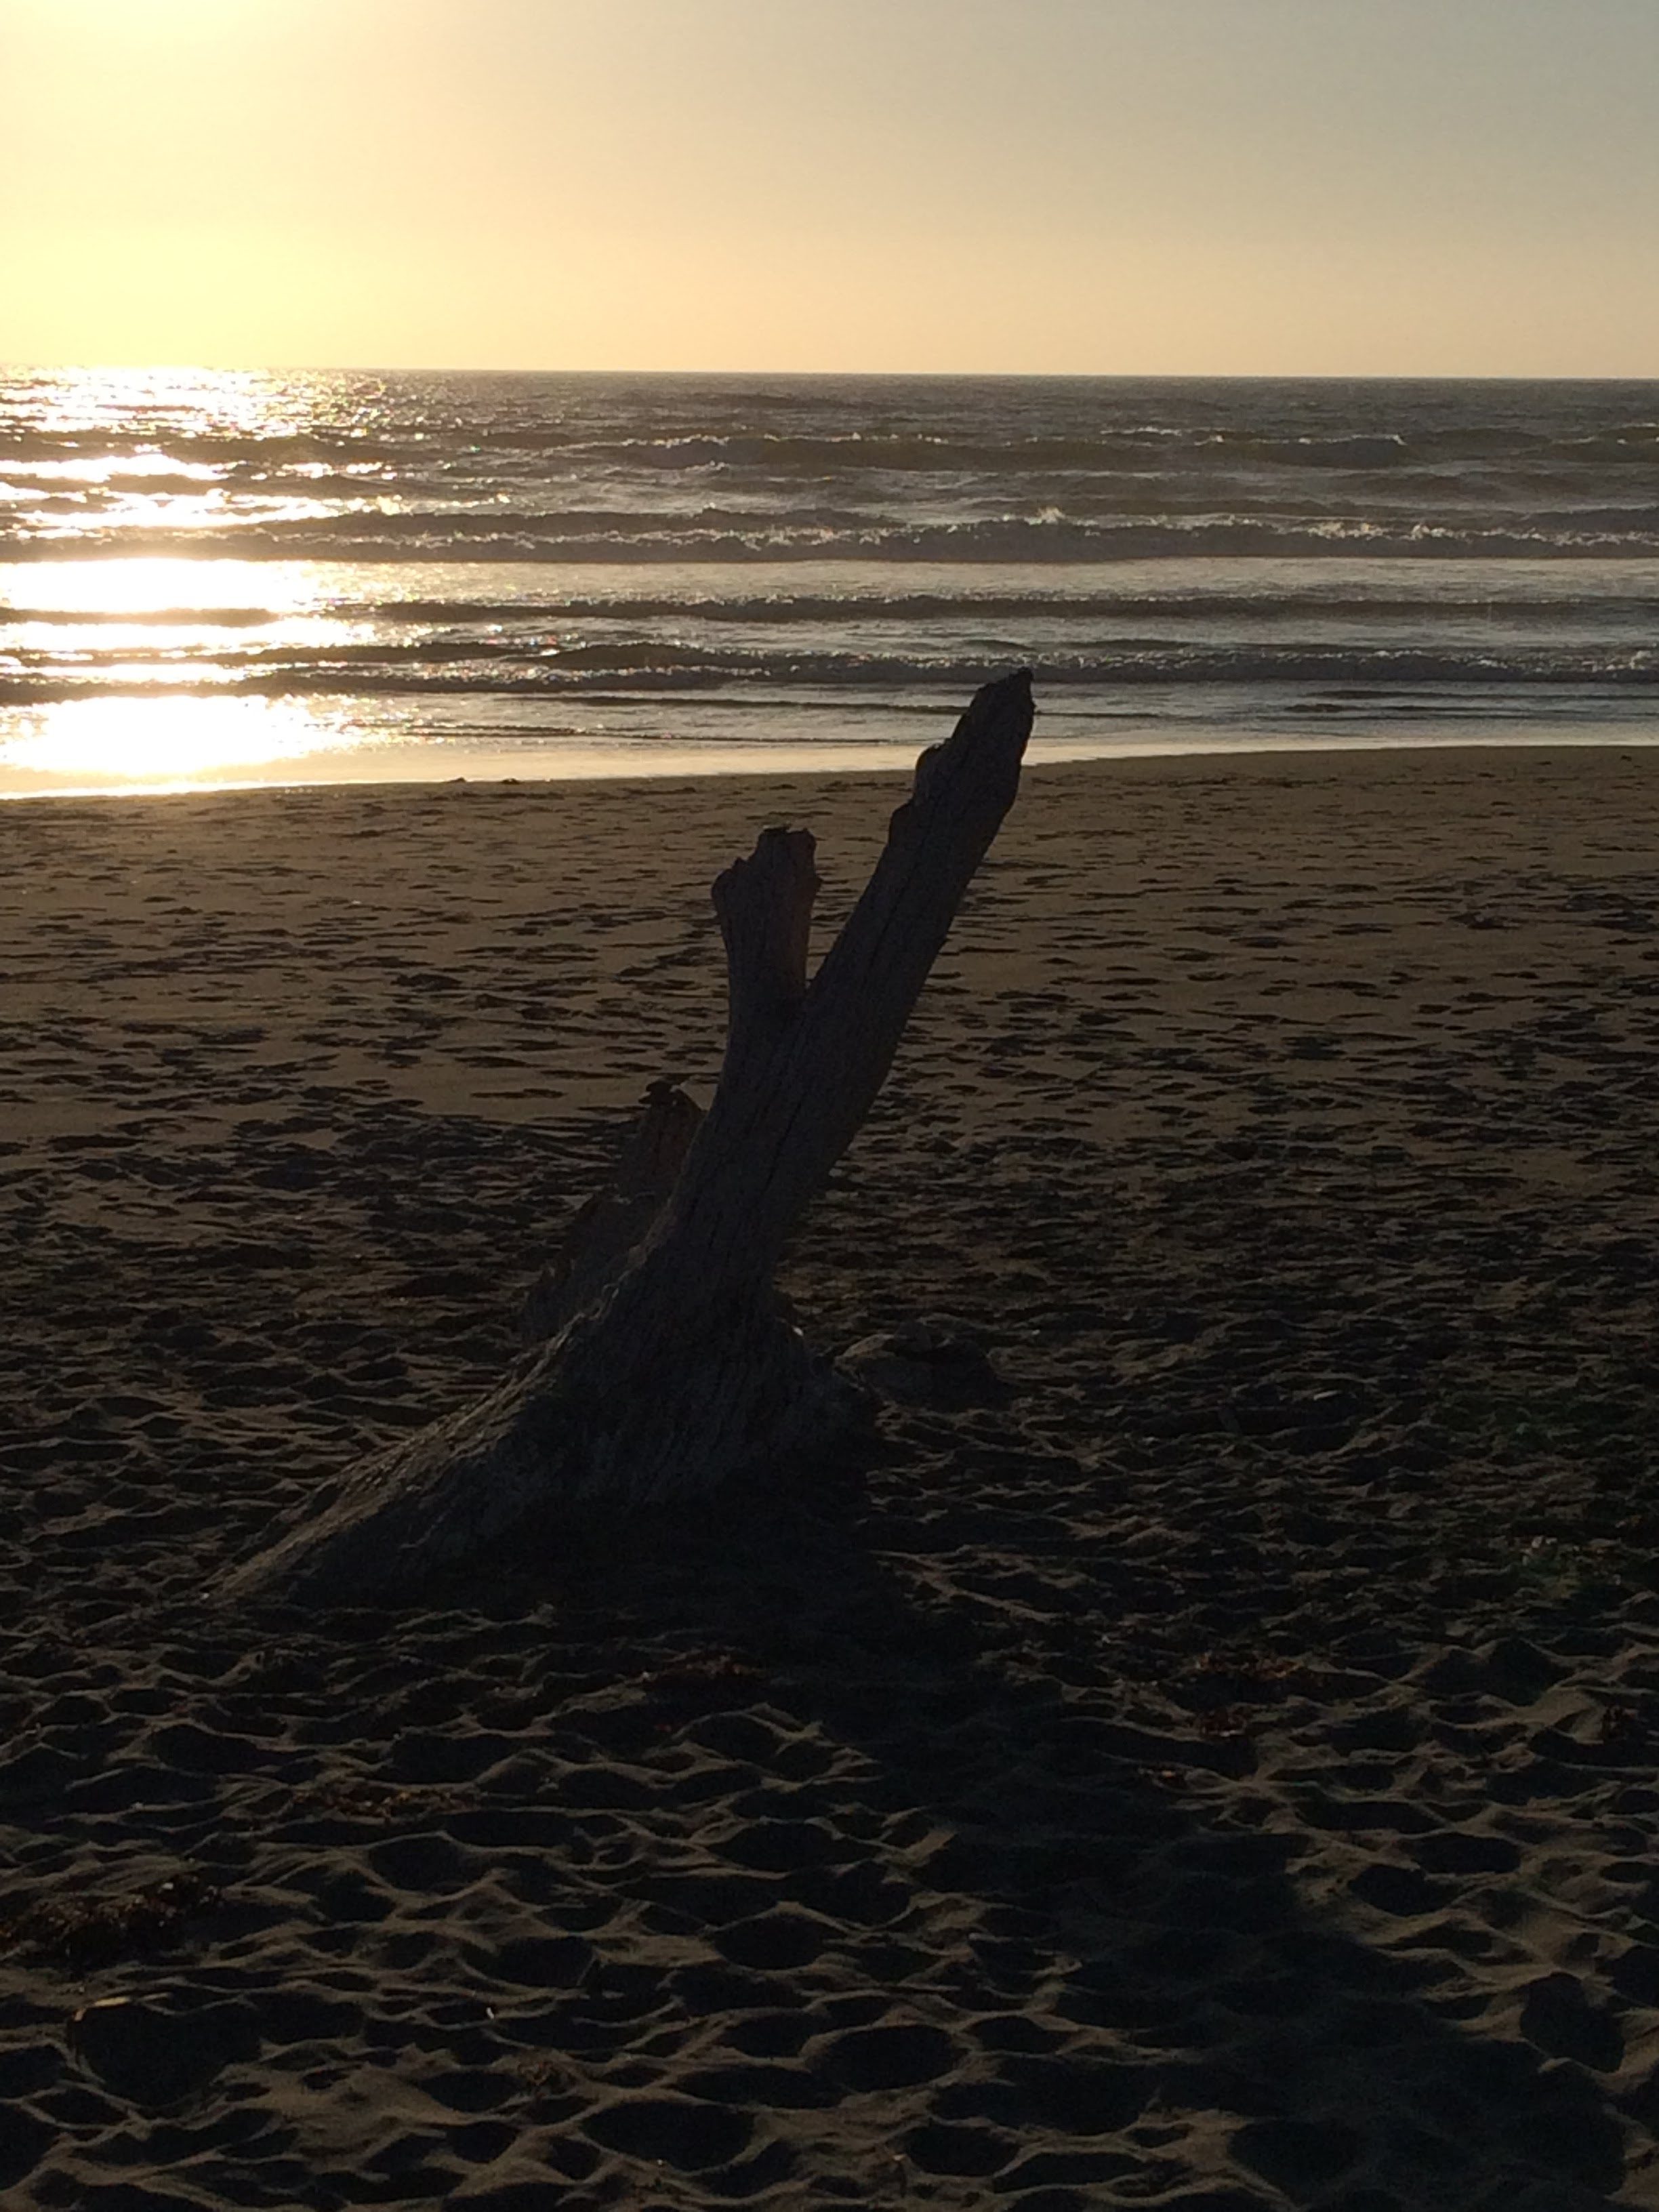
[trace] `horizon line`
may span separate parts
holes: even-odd
[[[0,375],[66,372],[97,374],[159,373],[239,375],[350,375],[533,378],[579,377],[749,380],[766,380],[1056,382],[1474,384],[1659,384],[1659,368],[1645,373],[1600,372],[1300,370],[945,369],[653,367],[569,365],[550,367],[402,364],[382,362],[231,362],[178,358],[11,360],[0,362]]]

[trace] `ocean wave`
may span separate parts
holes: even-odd
[[[137,628],[253,628],[267,625],[282,617],[270,607],[238,607],[184,605],[128,610],[41,605],[9,605],[0,600],[0,627],[26,625]]]
[[[0,702],[16,706],[108,691],[138,696],[201,688],[292,696],[349,692],[465,692],[506,695],[623,689],[637,693],[708,688],[908,690],[973,687],[993,660],[1014,665],[1028,658],[1014,648],[886,655],[853,651],[744,653],[693,647],[667,641],[624,640],[495,654],[436,641],[400,651],[357,645],[305,655],[275,652],[210,668],[159,657],[149,664],[129,653],[119,663],[41,664],[15,654],[0,660]],[[1613,653],[1558,647],[1534,653],[1357,646],[1322,648],[1302,643],[1210,646],[1154,641],[1098,653],[1060,653],[1034,658],[1044,686],[1116,690],[1152,686],[1392,690],[1561,688],[1659,691],[1659,652]]]
[[[1277,624],[1311,618],[1353,622],[1568,623],[1585,617],[1651,624],[1659,635],[1659,598],[1605,595],[1506,598],[1497,589],[1479,598],[1326,593],[1177,592],[1108,594],[943,592],[913,595],[785,595],[724,598],[693,592],[673,597],[563,597],[473,601],[380,599],[339,611],[392,624],[427,624],[451,629],[542,625],[595,620],[785,627],[886,624],[952,624],[994,619],[1016,623],[1127,620],[1260,622]]]
[[[352,469],[370,464],[408,471],[412,479],[467,463],[538,463],[566,475],[615,468],[653,473],[715,470],[788,477],[891,473],[987,476],[1000,480],[1028,475],[1212,471],[1243,466],[1293,472],[1398,471],[1472,467],[1480,483],[1496,465],[1571,475],[1589,468],[1650,467],[1659,457],[1659,421],[1644,417],[1568,434],[1510,423],[1420,424],[1410,429],[1282,431],[1201,419],[1187,424],[1131,423],[1061,434],[854,427],[834,430],[678,429],[626,434],[565,422],[352,426],[113,434],[103,426],[72,432],[0,427],[0,463],[129,462],[165,455],[186,466]]]
[[[1093,565],[1171,557],[1318,559],[1353,557],[1442,560],[1659,558],[1659,519],[1583,526],[1576,519],[1537,515],[1487,523],[1338,516],[1317,519],[1201,515],[1166,519],[1079,520],[1061,515],[1002,515],[937,522],[878,521],[840,509],[766,515],[711,509],[684,518],[611,514],[579,518],[561,512],[502,516],[500,511],[343,514],[191,526],[186,538],[191,557],[375,562],[656,563],[832,561]],[[76,532],[0,530],[0,558],[13,560],[179,556],[182,532],[163,527],[90,526]]]
[[[0,634],[10,629],[255,631],[294,619],[372,625],[389,651],[409,629],[477,640],[479,632],[497,632],[511,646],[534,634],[585,623],[799,629],[899,625],[948,629],[998,620],[1016,628],[1132,622],[1271,626],[1311,623],[1406,624],[1428,630],[1452,624],[1526,629],[1646,626],[1659,637],[1659,592],[1609,592],[1600,571],[1591,591],[1571,588],[1579,570],[1567,565],[1545,576],[1531,565],[1512,578],[1501,566],[1486,571],[1487,586],[1476,593],[1367,587],[1365,567],[1354,562],[1352,588],[1309,588],[1301,577],[1288,577],[1279,590],[1066,590],[975,588],[963,581],[921,592],[850,587],[846,592],[719,592],[702,583],[662,596],[620,587],[612,594],[527,590],[511,597],[404,597],[339,588],[301,608],[181,605],[125,610],[41,603],[0,605]],[[50,577],[49,563],[32,574]]]
[[[1249,712],[1262,700],[1316,714],[1343,700],[1389,699],[1398,712],[1553,714],[1570,693],[1591,718],[1655,717],[1659,590],[1659,386],[1006,380],[389,377],[343,374],[245,380],[216,400],[212,380],[182,381],[173,402],[135,404],[119,380],[0,377],[0,557],[13,605],[0,607],[0,697],[11,704],[109,694],[218,693],[412,701],[411,726],[457,714],[558,722],[672,719],[641,701],[687,694],[684,720],[788,700],[919,711],[1012,660],[1036,663],[1051,698],[1086,716],[1101,696],[1150,715]],[[103,559],[166,562],[104,592],[82,572]],[[78,607],[76,599],[138,599],[154,584],[155,605]],[[195,560],[246,564],[202,574],[202,607],[187,570]]]

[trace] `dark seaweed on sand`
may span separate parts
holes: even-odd
[[[43,1897],[0,1919],[0,1953],[15,1953],[82,1973],[143,1956],[173,1944],[186,1929],[210,1918],[223,1900],[219,1886],[202,1874],[185,1869],[149,1887],[104,1894],[71,1893]]]

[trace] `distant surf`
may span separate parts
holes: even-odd
[[[1659,734],[1659,386],[1651,384],[175,374],[62,371],[0,377],[0,789],[70,788],[209,777],[303,765],[307,775],[592,772],[596,762],[738,765],[915,744],[919,718],[947,712],[988,672],[1028,662],[1039,672],[1048,745],[1073,751],[1471,736],[1646,739]],[[198,739],[156,749],[166,701],[189,701]]]

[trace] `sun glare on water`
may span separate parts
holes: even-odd
[[[184,623],[195,612],[221,613],[227,609],[257,608],[277,617],[301,610],[308,601],[289,575],[263,565],[238,561],[146,556],[43,563],[33,569],[15,570],[6,580],[0,602],[0,619],[20,623],[49,608],[59,615],[82,615],[94,621],[153,619],[176,611]]]
[[[24,654],[47,655],[69,681],[95,665],[102,689],[88,695],[0,708],[0,794],[46,789],[159,788],[252,777],[252,772],[352,748],[357,740],[344,720],[295,699],[237,692],[236,671],[222,658],[227,638],[279,648],[310,644],[323,634],[347,639],[350,626],[328,623],[304,576],[264,563],[147,557],[31,564],[0,577],[0,684]]]
[[[106,696],[62,702],[34,710],[17,734],[0,738],[0,789],[12,792],[179,788],[256,780],[324,751],[339,751],[351,744],[349,733],[317,719],[300,703],[279,700],[172,695],[160,697]]]
[[[182,368],[71,368],[39,371],[33,396],[35,422],[43,433],[76,433],[107,428],[128,435],[136,423],[161,434],[276,434],[301,426],[285,380],[266,372]]]
[[[283,442],[305,424],[293,381],[255,373],[164,368],[39,371],[28,382],[34,445],[6,464],[3,501],[22,542],[40,550],[90,533],[101,540],[97,558],[26,560],[0,569],[0,795],[54,790],[172,788],[279,776],[284,765],[353,749],[356,739],[345,718],[294,699],[240,690],[257,659],[352,636],[303,567],[282,562],[191,556],[189,548],[204,525],[234,529],[239,515],[256,505],[263,518],[297,504],[291,495],[233,504],[228,477],[236,455]]]
[[[0,580],[0,684],[20,654],[47,654],[69,680],[96,665],[100,689],[81,696],[0,707],[0,795],[49,790],[163,789],[275,776],[283,765],[352,749],[356,737],[343,720],[300,700],[236,691],[234,669],[220,659],[226,637],[282,647],[325,627],[302,581],[263,564],[156,557],[33,564]]]

